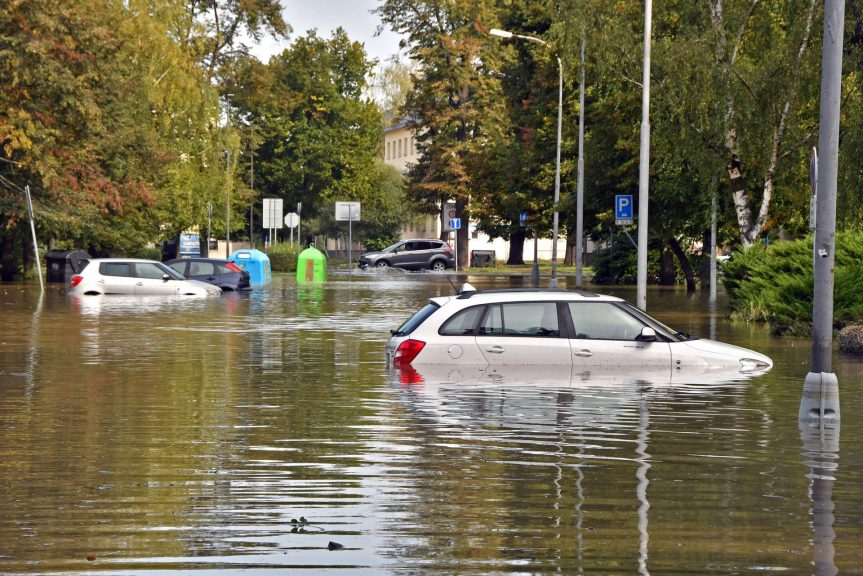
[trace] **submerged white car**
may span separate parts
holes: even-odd
[[[763,371],[773,366],[770,358],[755,351],[707,339],[695,339],[671,329],[620,298],[581,291],[526,289],[477,291],[467,283],[459,295],[434,298],[391,334],[387,347],[387,366],[451,364],[528,365],[571,365],[577,367],[687,369],[735,369],[741,372]]]
[[[74,296],[104,295],[108,294],[134,296],[221,296],[222,290],[217,286],[195,280],[189,280],[179,273],[163,263],[151,260],[124,258],[92,259],[80,272],[72,277],[67,294]]]

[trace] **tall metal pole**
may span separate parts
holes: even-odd
[[[559,218],[560,177],[562,118],[563,74],[561,59],[556,57],[559,67],[559,82],[557,132],[555,182],[554,197],[553,232],[551,276],[549,288],[558,288],[557,273],[557,253]]]
[[[29,185],[25,185],[25,193],[33,243],[38,274],[40,285],[41,293],[44,294],[44,282],[42,276],[40,255],[39,254],[37,239],[35,231],[34,217],[31,197]]]
[[[231,153],[229,149],[227,152],[227,164],[226,187],[226,236],[225,259],[229,258],[230,254],[230,195],[231,173],[230,175],[231,167]]]
[[[253,216],[254,198],[254,151],[250,149],[250,188],[253,194],[252,195],[253,200],[249,208],[249,221],[250,249],[254,248]]]
[[[711,186],[712,190],[711,207],[711,249],[709,273],[710,280],[709,301],[712,305],[716,302],[717,296],[717,262],[716,257],[717,245],[717,183],[715,177]]]
[[[579,108],[578,145],[577,176],[577,207],[576,230],[576,288],[582,287],[583,246],[584,192],[584,158],[583,154],[584,140],[585,86],[585,35],[582,31],[581,46]]]
[[[645,0],[643,83],[641,136],[640,141],[639,190],[637,277],[637,291],[636,306],[646,311],[647,307],[646,289],[647,279],[648,204],[650,127],[649,118],[650,80],[650,67],[652,0]]]
[[[844,0],[826,0],[824,12],[824,34],[822,62],[820,113],[819,151],[815,242],[817,256],[815,260],[813,311],[812,372],[831,372],[835,241],[839,132],[844,11]]]

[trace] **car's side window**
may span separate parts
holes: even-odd
[[[233,273],[233,271],[225,266],[221,264],[214,264],[215,272],[219,274],[229,274]]]
[[[610,303],[596,302],[576,302],[568,304],[576,336],[574,337],[581,339],[634,340],[641,332],[644,325],[638,320],[624,311]]]
[[[181,274],[185,274],[185,267],[186,263],[184,262],[175,262],[168,265],[179,273]]]
[[[426,242],[422,241],[424,242],[417,242],[413,243],[415,244],[414,250],[428,250],[432,247],[430,242]]]
[[[138,278],[153,279],[161,279],[167,273],[155,264],[147,263],[135,263],[135,272],[134,276]]]
[[[556,304],[552,302],[523,302],[519,303],[508,303],[492,306],[480,327],[479,334],[484,335],[524,336],[537,337],[558,337],[560,333]]]
[[[413,243],[411,242],[405,242],[405,243],[396,248],[395,252],[397,253],[401,253],[407,251],[412,250]]]
[[[129,263],[102,262],[99,267],[99,273],[104,276],[125,277],[131,277]]]
[[[439,330],[439,334],[444,335],[456,336],[473,335],[475,332],[477,324],[485,309],[485,306],[476,306],[460,311],[448,320]]]

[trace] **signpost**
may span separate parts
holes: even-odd
[[[633,212],[633,195],[615,195],[615,224],[619,226],[632,225],[634,221]]]
[[[263,201],[263,219],[262,227],[270,231],[269,236],[271,244],[274,243],[275,235],[274,230],[283,228],[283,200],[279,198],[265,198]]]
[[[284,223],[290,230],[290,241],[292,247],[293,245],[293,229],[298,226],[299,222],[299,215],[293,212],[287,213],[284,218]],[[299,242],[299,236],[298,238],[298,244]]]
[[[335,217],[336,221],[348,221],[349,225],[348,256],[348,263],[349,273],[352,273],[352,221],[361,221],[361,202],[335,202]]]
[[[457,231],[461,228],[461,219],[456,217],[449,218],[449,229],[455,231],[456,231],[454,243],[455,247],[455,272],[458,273],[458,235]]]
[[[455,203],[444,203],[443,208],[443,212],[444,216],[443,221],[444,231],[448,232],[454,230],[451,226],[451,220],[457,216]]]

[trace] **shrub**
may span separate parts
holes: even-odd
[[[773,333],[801,335],[811,333],[813,293],[813,239],[809,238],[792,241],[776,241],[767,251],[754,247],[746,251],[735,252],[731,260],[723,264],[723,280],[730,299],[733,318],[770,323]],[[836,329],[863,319],[863,233],[839,233],[836,240],[834,291],[834,325]]]
[[[296,272],[297,260],[299,252],[299,247],[296,243],[293,246],[288,243],[280,243],[269,246],[267,254],[270,259],[272,272]]]

